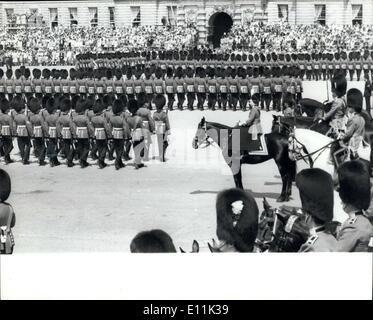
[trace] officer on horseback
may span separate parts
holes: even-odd
[[[250,110],[249,117],[247,121],[243,123],[239,122],[237,126],[249,127],[249,132],[252,136],[252,140],[257,140],[257,136],[262,134],[263,132],[261,124],[260,113],[260,108],[259,104],[260,100],[260,97],[258,93],[255,93],[252,97],[250,105]]]
[[[365,133],[365,119],[361,116],[362,108],[363,96],[359,89],[353,88],[348,91],[347,96],[347,102],[348,112],[347,114],[348,120],[346,128],[346,133],[342,135],[342,139],[343,143],[348,146],[349,151],[349,156],[352,160],[358,158],[358,150],[363,140]]]
[[[333,95],[333,99],[332,103],[331,108],[321,119],[324,121],[330,122],[331,130],[327,135],[337,137],[340,133],[340,132],[344,130],[344,118],[346,106],[346,103],[343,97],[345,95],[347,86],[347,81],[343,75],[339,75],[334,78],[332,91]]]

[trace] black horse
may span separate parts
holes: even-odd
[[[288,138],[278,132],[274,132],[264,135],[268,151],[268,155],[252,155],[240,148],[240,144],[236,147],[236,142],[235,138],[239,132],[239,128],[230,127],[219,123],[207,122],[204,117],[198,125],[197,131],[193,143],[193,148],[196,149],[205,144],[207,146],[211,144],[211,140],[217,144],[222,150],[223,156],[226,162],[231,169],[236,187],[243,189],[241,167],[242,164],[257,164],[262,163],[271,159],[275,161],[282,179],[282,189],[281,194],[277,201],[282,202],[289,201],[291,193],[292,183],[295,179],[296,167],[296,163],[289,158],[288,149]]]

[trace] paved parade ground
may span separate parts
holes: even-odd
[[[218,192],[225,188],[234,187],[233,177],[229,173],[218,149],[212,145],[208,149],[196,150],[192,149],[192,142],[198,123],[204,115],[207,120],[234,126],[239,120],[246,120],[249,112],[215,111],[173,111],[169,113],[172,132],[166,163],[159,163],[157,159],[153,159],[146,163],[146,168],[136,171],[129,161],[126,168],[116,171],[112,161],[109,167],[101,170],[95,165],[85,169],[78,167],[68,168],[64,165],[52,168],[48,166],[39,167],[35,159],[31,158],[32,165],[24,166],[19,162],[6,166],[2,164],[12,177],[12,192],[9,202],[13,205],[17,219],[14,233],[16,242],[15,253],[34,252],[87,252],[100,251],[129,252],[130,241],[140,231],[159,228],[169,233],[177,247],[181,246],[190,252],[193,239],[199,240],[202,250],[206,252],[207,242],[216,236],[215,232],[216,226],[215,199]],[[243,181],[245,189],[253,191],[261,212],[263,195],[273,205],[277,205],[276,200],[281,190],[281,181],[275,162],[271,160],[262,164],[243,166]],[[304,82],[304,97],[314,98],[322,101],[326,99],[325,82]],[[270,131],[273,112],[262,112],[262,124],[265,131]],[[294,186],[292,201],[286,204],[300,206],[299,193]],[[351,82],[348,87],[363,88],[364,83]],[[17,154],[14,159],[19,160]]]

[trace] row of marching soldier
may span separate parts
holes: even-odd
[[[84,168],[90,166],[87,160],[89,156],[94,160],[98,160],[97,164],[101,169],[108,166],[104,159],[115,160],[115,168],[118,170],[126,165],[122,162],[131,160],[130,151],[132,146],[134,153],[134,168],[139,169],[145,166],[141,160],[148,160],[152,134],[156,133],[158,142],[159,160],[165,162],[165,154],[168,144],[168,136],[171,132],[167,113],[163,111],[166,101],[163,95],[157,95],[154,100],[157,109],[152,115],[149,109],[144,104],[144,99],[139,101],[134,99],[127,102],[109,95],[96,99],[89,97],[85,99],[79,96],[71,100],[61,95],[57,95],[48,99],[45,103],[45,108],[42,108],[43,103],[39,98],[31,97],[26,103],[21,96],[16,96],[10,103],[4,96],[0,101],[0,152],[6,164],[12,163],[11,152],[13,148],[13,138],[17,139],[18,147],[23,164],[29,164],[31,146],[33,146],[34,154],[38,159],[38,163],[42,166],[46,164],[45,157],[49,157],[49,162],[52,167],[60,165],[58,158],[60,153],[66,160],[67,167],[74,167],[74,159],[79,161],[80,166]]]

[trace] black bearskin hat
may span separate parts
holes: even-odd
[[[118,99],[116,99],[113,104],[112,109],[112,110],[115,115],[117,115],[121,114],[124,110],[124,105],[122,101]]]
[[[139,108],[137,100],[133,99],[131,99],[128,101],[128,105],[127,107],[129,112],[133,114],[134,115],[135,115]]]
[[[367,210],[370,204],[371,196],[370,192],[371,188],[370,177],[367,165],[363,164],[363,162],[359,160],[344,162],[338,169],[339,189],[339,194],[342,201],[346,204],[351,205],[355,208],[359,210]]]
[[[5,170],[1,169],[0,170],[0,202],[5,202],[8,198],[10,194],[11,190],[11,179],[9,175]]]
[[[60,105],[60,108],[62,112],[69,112],[71,108],[71,101],[68,99],[63,99]]]
[[[149,231],[146,231],[138,233],[131,242],[130,249],[131,253],[176,253],[176,249],[173,243],[172,239],[167,233],[162,230],[153,230]]]
[[[362,92],[358,89],[354,88],[350,89],[349,89],[347,93],[347,106],[348,108],[352,108],[356,111],[354,112],[360,113],[362,110],[363,100],[363,96]]]
[[[305,169],[296,175],[296,184],[299,190],[303,210],[320,221],[324,223],[332,221],[333,217],[334,196],[333,181],[329,173],[318,168],[313,168],[309,169]]]
[[[40,100],[36,98],[31,98],[28,102],[28,107],[32,113],[37,114],[40,110],[41,109]]]
[[[218,239],[234,246],[239,252],[252,252],[257,235],[258,229],[258,207],[254,198],[251,194],[240,189],[229,189],[223,191],[218,194],[216,202],[217,224],[217,233]]]

